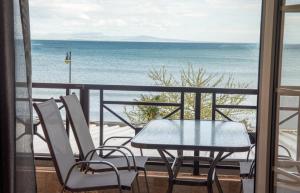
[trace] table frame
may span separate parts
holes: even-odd
[[[182,163],[185,158],[182,154],[182,151],[178,151],[178,158],[177,156],[171,165],[165,154],[169,154],[163,149],[158,149],[158,152],[165,163],[168,173],[169,176],[167,193],[172,193],[174,184],[180,185],[203,186],[207,186],[208,193],[213,193],[213,188],[212,186],[215,181],[217,188],[220,193],[224,193],[221,186],[217,175],[216,174],[216,169],[217,163],[223,159],[225,159],[221,156],[225,153],[223,152],[218,152],[217,156],[215,158],[209,157],[205,157],[211,164],[208,172],[207,179],[208,180],[181,180],[177,179],[177,176]],[[201,159],[201,156],[197,158]],[[203,156],[202,159],[204,158]]]
[[[181,185],[202,186],[206,186],[208,193],[213,193],[213,183],[215,183],[219,193],[224,193],[221,186],[216,172],[216,168],[218,163],[226,158],[230,155],[235,152],[242,152],[249,151],[251,144],[246,146],[234,147],[217,147],[211,148],[207,146],[189,146],[175,145],[155,144],[155,147],[153,144],[149,145],[150,144],[136,143],[133,138],[132,146],[140,148],[152,149],[156,149],[164,162],[167,169],[168,175],[169,176],[167,193],[172,193],[174,185]],[[182,180],[183,179],[176,179],[183,161],[187,159],[187,158],[191,158],[194,162],[199,164],[199,161],[206,161],[210,163],[210,165],[207,176],[207,179],[199,180],[186,179]],[[192,156],[183,156],[183,150],[193,150],[194,152],[198,152],[197,156],[190,157]],[[202,157],[198,155],[200,151],[209,151],[211,152],[209,157]],[[177,150],[177,157],[172,156],[167,150],[169,149]],[[175,159],[171,164],[167,157],[167,154]],[[195,168],[198,170],[199,172],[199,168]],[[227,153],[224,155],[225,151]],[[217,154],[215,157],[215,152]]]

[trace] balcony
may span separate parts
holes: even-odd
[[[123,113],[114,109],[115,106],[152,106],[160,108],[169,107],[174,107],[163,119],[175,118],[176,119],[185,119],[185,99],[188,94],[194,97],[195,108],[193,113],[194,119],[202,119],[201,114],[202,96],[211,97],[211,111],[210,120],[215,120],[219,119],[231,121],[233,119],[222,112],[228,109],[238,109],[251,111],[255,121],[257,112],[256,100],[249,103],[236,105],[232,104],[219,104],[217,100],[219,96],[243,95],[243,96],[256,98],[258,91],[255,89],[238,89],[216,88],[173,87],[145,86],[115,85],[72,84],[46,83],[33,83],[33,93],[38,89],[39,91],[44,90],[48,93],[56,93],[57,95],[48,96],[44,98],[33,96],[33,102],[43,102],[51,97],[55,98],[57,103],[60,104],[59,95],[68,95],[75,92],[79,97],[82,108],[90,126],[90,132],[96,145],[103,145],[104,141],[116,135],[133,136],[137,134],[143,126],[143,124],[134,124],[129,121]],[[36,135],[34,141],[36,151],[37,175],[39,192],[54,192],[60,190],[60,186],[57,180],[54,170],[49,161],[51,159],[47,153],[47,146],[43,142],[44,138],[38,120],[36,120],[34,130]],[[156,151],[148,150],[141,150],[130,146],[130,141],[113,140],[111,145],[125,145],[131,149],[136,156],[141,154],[151,157],[147,163],[147,172],[149,179],[151,192],[165,192],[167,188],[167,173],[164,164]],[[220,173],[220,180],[224,192],[240,192],[239,161],[246,159],[247,152],[243,153],[235,153],[231,154],[217,166]],[[132,100],[110,100],[116,98],[111,95],[117,95],[123,92],[156,93],[173,93],[179,96],[177,102],[148,102]],[[209,163],[201,162],[186,161],[182,165],[179,176],[185,179],[201,179],[205,178],[209,167]],[[174,192],[206,192],[206,187],[176,186]],[[74,138],[70,129],[70,123],[66,116],[65,123],[67,132],[70,136],[70,142],[74,148],[74,152],[78,154],[76,147]],[[98,122],[94,117],[90,118],[91,110],[91,101],[98,97],[99,103],[92,103],[98,106],[93,108],[98,110]],[[199,156],[199,152],[195,151],[185,151],[184,156]],[[200,152],[200,156],[206,157],[211,156],[211,152]],[[106,121],[112,117],[106,114],[112,115],[116,121]],[[255,131],[255,126],[251,125],[248,130]],[[144,183],[141,173],[140,185]],[[48,187],[49,180],[52,184],[50,190]],[[173,155],[177,151],[168,151]],[[63,112],[64,107],[61,104],[60,108]],[[146,192],[142,187],[141,192]],[[250,156],[254,157],[254,151]]]

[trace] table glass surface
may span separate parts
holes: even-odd
[[[134,138],[131,143],[133,147],[149,149],[157,149],[192,150],[215,151],[248,151],[251,144],[244,124],[230,121],[216,121],[194,120],[166,120],[154,120],[149,122]]]

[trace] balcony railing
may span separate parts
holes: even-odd
[[[257,96],[259,90],[255,89],[239,89],[217,88],[206,88],[184,87],[172,87],[150,86],[117,85],[106,85],[84,84],[72,84],[50,83],[33,83],[33,89],[48,89],[62,90],[67,95],[71,94],[71,91],[79,91],[79,96],[83,111],[89,124],[90,106],[90,91],[99,91],[99,126],[99,145],[103,145],[104,139],[104,110],[109,112],[122,122],[127,125],[137,133],[141,128],[129,122],[121,115],[116,112],[107,105],[128,105],[133,106],[138,105],[164,107],[168,106],[171,107],[175,107],[173,111],[163,118],[168,118],[178,112],[178,119],[184,119],[185,96],[188,92],[194,94],[195,109],[194,112],[194,119],[200,119],[201,115],[201,97],[203,94],[207,94],[211,95],[211,119],[215,121],[217,113],[226,120],[232,120],[231,118],[225,115],[222,111],[222,109],[240,109],[257,111],[257,105],[245,105],[223,104],[218,104],[217,99],[216,101],[218,95],[242,95]],[[178,93],[180,97],[179,101],[174,103],[168,102],[148,102],[116,100],[105,100],[104,97],[105,93],[110,91],[117,92],[132,91],[158,93]],[[43,102],[54,96],[48,96],[48,98],[37,98],[33,97],[33,102]],[[68,120],[66,116],[66,129],[68,133],[70,128]],[[199,171],[199,163],[194,163],[194,170]],[[199,157],[199,152],[194,151],[194,155]],[[59,98],[55,98],[56,102],[60,102]],[[129,143],[126,140],[124,144]],[[36,130],[35,126],[35,133],[38,134]]]
[[[37,88],[42,89],[57,89],[64,90],[66,95],[70,95],[70,90],[79,90],[80,96],[80,100],[86,119],[89,124],[90,100],[90,91],[94,90],[98,90],[99,92],[100,103],[99,107],[100,117],[99,116],[100,124],[100,142],[99,146],[103,144],[104,109],[111,113],[121,121],[133,129],[137,131],[140,129],[130,123],[123,117],[111,109],[106,105],[132,105],[155,106],[171,106],[176,107],[174,111],[162,118],[167,118],[179,112],[179,118],[184,120],[184,108],[185,102],[184,97],[186,93],[195,93],[195,106],[194,119],[200,119],[201,115],[201,95],[205,93],[206,94],[211,94],[212,100],[212,110],[211,119],[214,120],[216,119],[216,114],[219,113],[223,117],[228,120],[233,120],[224,114],[220,109],[246,109],[257,110],[257,105],[243,105],[221,104],[217,104],[216,96],[220,94],[236,95],[234,94],[249,95],[257,95],[258,93],[257,89],[239,89],[217,88],[206,88],[184,87],[172,87],[150,86],[117,85],[106,85],[84,84],[72,84],[50,83],[33,83],[33,89]],[[165,92],[180,93],[180,99],[177,103],[159,102],[149,102],[110,100],[104,100],[104,95],[106,91],[130,91],[153,92]],[[40,102],[50,99],[48,98],[33,98],[33,102]],[[69,124],[67,124],[67,131],[69,131]],[[61,100],[56,99],[57,103]]]
[[[211,95],[211,119],[215,121],[217,113],[223,118],[227,120],[233,120],[222,112],[222,110],[227,109],[238,109],[251,110],[257,112],[257,105],[245,105],[223,104],[218,104],[217,97],[219,95],[236,95],[236,94],[248,96],[253,96],[257,97],[258,91],[257,89],[238,89],[216,88],[204,88],[182,87],[171,87],[149,86],[118,85],[105,85],[83,84],[71,84],[49,83],[33,83],[33,89],[61,90],[66,95],[68,95],[75,91],[79,94],[81,104],[88,123],[89,123],[91,91],[95,91],[99,93],[99,99],[100,103],[98,108],[99,110],[99,145],[102,145],[104,141],[104,112],[105,110],[127,125],[137,133],[140,129],[139,127],[131,123],[119,114],[109,107],[109,105],[135,105],[152,106],[163,107],[170,106],[175,107],[173,111],[163,118],[167,118],[177,113],[180,120],[185,118],[184,110],[185,108],[185,95],[191,92],[194,96],[195,107],[194,112],[194,119],[200,119],[201,115],[201,98],[203,94],[207,94]],[[104,97],[105,93],[112,91],[116,94],[119,92],[132,91],[158,93],[167,92],[176,93],[180,96],[178,102],[173,103],[161,102],[143,102],[135,101],[113,100],[105,100]],[[292,119],[300,113],[299,108],[287,107],[282,106],[279,110],[286,111],[291,111],[295,112],[286,117],[282,117],[278,125],[282,125]],[[42,102],[47,100],[51,97],[55,97],[50,94],[45,98],[39,98],[33,97],[33,102]],[[183,164],[183,166],[190,166],[194,167],[194,173],[199,170],[199,163],[192,163]],[[226,164],[225,165],[219,164],[218,168],[239,168],[235,166]],[[69,122],[66,116],[66,129],[68,133],[70,129]],[[35,134],[42,138],[37,131],[37,127],[35,127]],[[291,93],[280,93],[283,95],[291,96]],[[199,156],[199,152],[194,152],[194,156]],[[151,162],[151,164],[162,164],[156,161],[155,162]],[[57,98],[55,98],[57,102],[61,101]],[[61,110],[64,106],[60,106]],[[123,143],[129,143],[127,141]]]

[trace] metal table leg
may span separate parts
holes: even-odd
[[[166,165],[169,177],[169,179],[167,193],[172,193],[173,189],[174,182],[173,184],[174,178],[174,174],[171,166],[163,151],[165,150],[158,149],[158,151],[161,157],[165,163],[165,165]]]
[[[172,167],[164,153],[165,150],[161,149],[158,149],[158,151],[165,164],[167,168],[169,178],[168,185],[167,193],[172,193],[175,180],[182,162],[181,158],[175,160]],[[208,193],[213,193],[213,184],[215,181],[219,193],[223,193],[221,186],[216,173],[216,168],[217,164],[221,159],[224,152],[219,152],[216,157],[215,157],[211,163],[211,165],[208,172],[207,183],[207,187]]]
[[[210,168],[209,168],[207,180],[208,180],[208,193],[213,193],[213,189],[212,186],[214,181],[216,182],[216,186],[217,186],[219,193],[223,193],[221,186],[216,173],[216,168],[217,164],[221,159],[224,152],[219,152],[211,164]]]

